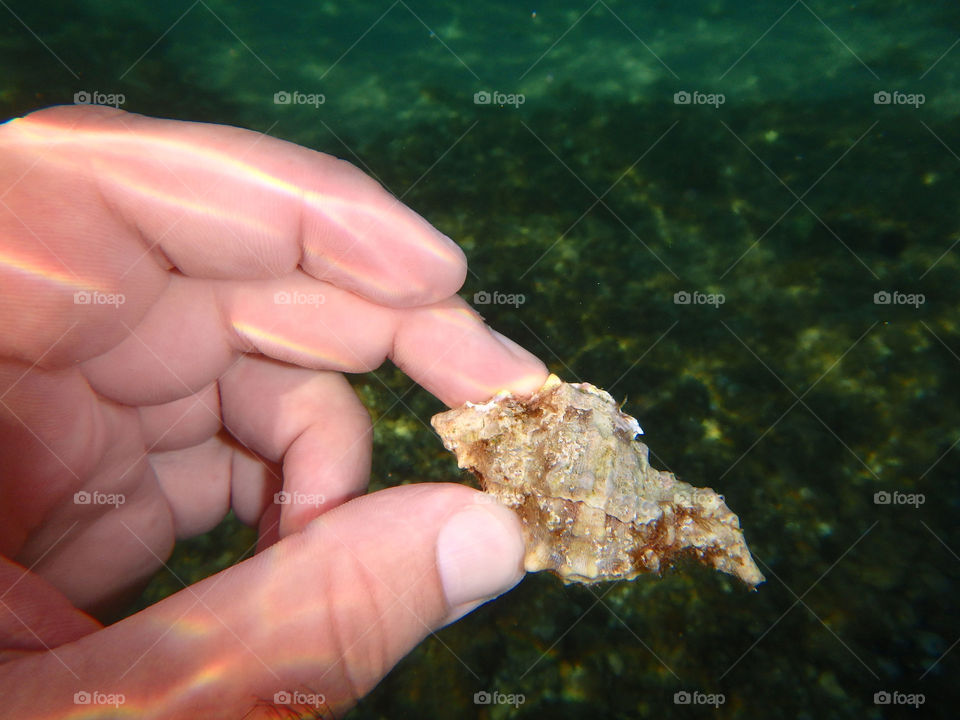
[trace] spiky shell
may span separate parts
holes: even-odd
[[[522,399],[503,392],[485,404],[468,404],[434,416],[431,421],[447,449],[456,454],[459,466],[475,473],[485,491],[520,514],[526,541],[525,567],[528,571],[551,570],[565,581],[586,583],[633,578],[643,572],[658,572],[681,554],[690,554],[717,569],[735,575],[753,588],[764,580],[744,541],[737,517],[711,488],[698,489],[650,466],[647,446],[638,440],[642,432],[636,420],[622,412],[609,394],[587,383],[569,384],[552,375],[535,395]]]

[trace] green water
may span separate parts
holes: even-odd
[[[477,306],[491,325],[541,356],[559,376],[608,388],[645,429],[654,464],[726,495],[769,582],[752,594],[727,577],[691,565],[655,578],[588,588],[563,586],[554,576],[529,576],[516,590],[428,640],[399,665],[349,717],[608,718],[709,716],[790,718],[955,717],[960,629],[955,603],[960,575],[958,509],[960,350],[957,279],[960,272],[960,84],[960,5],[945,2],[777,3],[693,2],[505,3],[241,3],[8,2],[0,11],[0,108],[4,119],[47,105],[72,102],[75,92],[123,93],[127,111],[245,126],[346,158],[363,168],[464,247],[472,268],[462,294],[512,294],[517,302]],[[373,486],[459,477],[426,422],[441,405],[390,367],[353,380],[376,420]],[[193,580],[238,558],[252,536],[231,527],[180,548],[171,567]],[[875,704],[875,692],[923,693],[923,708]],[[485,690],[525,696],[520,706],[473,704],[474,693]],[[682,692],[724,695],[717,708],[677,704]],[[323,104],[276,104],[278,92],[324,95]],[[179,587],[161,573],[143,603]],[[476,92],[499,92],[512,102],[476,104]],[[922,506],[896,502],[919,492]]]

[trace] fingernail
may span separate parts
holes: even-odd
[[[492,328],[489,330],[496,340],[500,343],[513,355],[522,359],[526,359],[529,357],[533,357],[531,353],[521,346],[507,337]]]
[[[440,530],[437,543],[437,563],[444,592],[452,610],[448,622],[458,618],[483,602],[512,588],[523,576],[524,547],[518,519],[510,510],[498,504],[484,501],[485,496],[478,494],[478,503],[467,506],[452,516]]]
[[[521,371],[513,376],[507,387],[498,389],[506,389],[521,395],[531,394],[540,388],[548,376],[548,372],[541,360],[520,345],[495,330],[489,329],[492,335],[510,354],[514,360],[518,362],[521,367],[525,367],[525,372]]]

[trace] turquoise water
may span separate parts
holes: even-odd
[[[478,306],[489,323],[542,357],[559,376],[607,387],[643,425],[655,464],[726,495],[769,582],[750,594],[730,578],[689,565],[658,578],[588,588],[563,586],[554,576],[529,576],[517,589],[419,646],[349,717],[442,717],[829,717],[956,716],[960,627],[955,610],[960,568],[958,512],[960,333],[957,321],[960,224],[960,92],[960,6],[947,2],[648,3],[302,3],[250,6],[213,0],[198,4],[8,2],[0,32],[2,118],[73,100],[75,93],[123,94],[127,111],[248,127],[346,158],[368,172],[464,247],[473,269],[462,292],[467,300],[512,296],[515,300]],[[373,486],[459,477],[425,422],[441,405],[390,367],[353,380],[376,420]],[[173,567],[208,571],[250,540],[231,531],[185,546]],[[922,709],[876,703],[875,693],[922,693]],[[524,696],[520,706],[474,704],[474,693],[485,690]],[[682,704],[710,695],[724,700],[717,708]],[[176,589],[159,577],[148,599]]]

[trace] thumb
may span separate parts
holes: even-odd
[[[194,585],[118,623],[46,652],[0,666],[0,693],[11,716],[62,717],[76,713],[76,696],[95,688],[147,718],[242,718],[285,716],[295,708],[341,714],[376,685],[383,676],[426,635],[513,586],[522,576],[523,543],[518,520],[511,511],[464,485],[426,484],[396,487],[350,501],[329,512],[249,560]]]
[[[514,586],[523,576],[524,545],[518,518],[509,509],[490,501],[489,497],[459,484],[420,484],[396,487],[356,499],[318,518],[304,529],[301,540],[317,554],[315,607],[321,611],[319,635],[336,642],[339,657],[317,684],[333,708],[357,699],[373,688],[386,673],[424,637]]]

